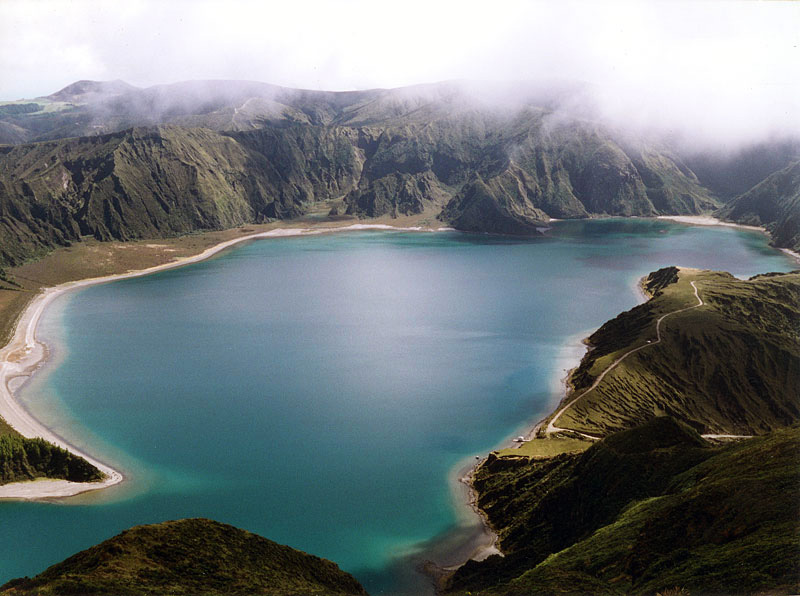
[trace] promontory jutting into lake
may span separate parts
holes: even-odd
[[[724,270],[742,277],[797,267],[789,257],[770,247],[762,233],[733,229],[692,227],[661,220],[556,221],[541,236],[518,238],[443,231],[426,233],[365,231],[264,240],[241,245],[211,260],[149,276],[88,288],[60,299],[45,314],[39,334],[52,346],[52,364],[21,391],[23,404],[60,435],[122,470],[128,480],[119,487],[77,499],[64,506],[20,502],[3,504],[3,533],[15,536],[15,546],[0,557],[0,581],[34,573],[131,525],[188,517],[206,517],[233,524],[338,563],[374,594],[419,594],[431,588],[416,569],[451,534],[467,539],[480,520],[467,516],[452,484],[458,467],[528,429],[563,398],[562,379],[584,351],[579,341],[609,318],[641,301],[635,283],[645,274],[668,265]]]

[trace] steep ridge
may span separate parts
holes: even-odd
[[[697,176],[703,186],[709,189],[723,201],[727,202],[746,192],[774,173],[783,169],[800,159],[800,141],[797,137],[787,136],[748,144],[733,151],[718,150],[711,149],[686,151],[684,159],[688,165]]]
[[[473,481],[478,506],[485,512],[505,556],[469,562],[442,580],[445,591],[458,594],[602,593],[649,594],[678,587],[692,593],[795,593],[800,585],[800,508],[800,404],[796,403],[800,379],[800,326],[800,273],[759,275],[745,282],[723,273],[669,267],[650,274],[641,285],[652,299],[606,323],[588,339],[591,348],[569,379],[572,391],[564,400],[556,435],[541,434],[518,448],[494,452],[475,471]],[[740,442],[719,445],[719,436],[739,436]],[[661,342],[654,342],[656,320],[661,319]]]
[[[780,171],[774,173],[745,193],[737,197],[715,214],[725,220],[747,225],[763,226],[771,233],[773,243],[777,246],[790,248],[800,252],[800,161],[796,161]]]
[[[18,146],[1,151],[0,162],[0,262],[14,265],[60,245],[67,245],[87,234],[101,240],[167,237],[196,231],[230,228],[244,223],[294,217],[302,213],[306,202],[347,192],[360,174],[360,156],[346,133],[324,128],[293,127],[244,133],[234,138],[207,130],[168,126],[151,129],[133,129],[114,134]]]
[[[162,594],[187,595],[260,594],[275,596],[326,595],[366,595],[363,587],[350,575],[340,570],[334,563],[279,544],[232,526],[205,519],[186,519],[132,528],[98,545],[76,554],[31,579],[23,578],[10,581],[0,588],[2,594],[35,594],[39,595],[72,594],[127,595]]]

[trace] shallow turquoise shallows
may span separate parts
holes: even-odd
[[[670,264],[727,270],[741,276],[795,268],[788,256],[768,247],[762,234],[731,229],[690,227],[654,220],[559,222],[542,237],[519,239],[457,233],[364,232],[265,240],[243,245],[209,261],[152,276],[92,287],[63,299],[46,313],[41,333],[53,346],[53,362],[22,391],[24,403],[59,433],[127,473],[130,480],[120,488],[61,504],[0,503],[4,547],[0,557],[0,581],[41,572],[45,567],[133,525],[194,516],[214,518],[333,560],[360,579],[373,594],[417,593],[423,589],[413,567],[436,541],[469,523],[453,497],[450,476],[459,463],[491,449],[547,413],[559,401],[558,380],[575,361],[564,360],[564,347],[638,301],[635,280],[650,271]]]

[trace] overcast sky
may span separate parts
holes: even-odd
[[[679,125],[721,135],[800,129],[800,2],[537,2],[490,0],[307,1],[73,0],[0,0],[0,100],[47,95],[78,79],[122,79],[138,87],[193,79],[250,79],[292,87],[337,90],[391,87],[453,79],[512,80],[556,77],[598,84],[606,111],[614,117],[665,128]]]

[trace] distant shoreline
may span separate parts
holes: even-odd
[[[325,226],[301,228],[280,228],[248,235],[218,243],[196,255],[181,258],[168,263],[130,272],[68,282],[47,288],[30,302],[17,320],[11,339],[0,351],[0,416],[13,428],[27,438],[40,437],[88,461],[106,475],[101,482],[82,483],[56,479],[42,479],[9,483],[0,485],[0,499],[38,500],[64,498],[117,485],[125,481],[122,473],[83,452],[38,421],[15,397],[15,391],[47,363],[49,351],[47,346],[36,339],[39,321],[46,308],[61,295],[91,286],[144,276],[204,261],[235,245],[253,240],[364,230],[408,231],[421,232],[448,231],[452,228],[419,226],[399,227],[384,224],[355,224],[347,226]]]
[[[708,226],[729,227],[755,231],[762,233],[768,237],[771,237],[770,232],[763,227],[740,224],[720,220],[711,216],[658,216],[656,219],[668,220],[683,224],[701,226]],[[787,248],[777,247],[772,247],[783,252],[791,257],[800,264],[800,253]]]

